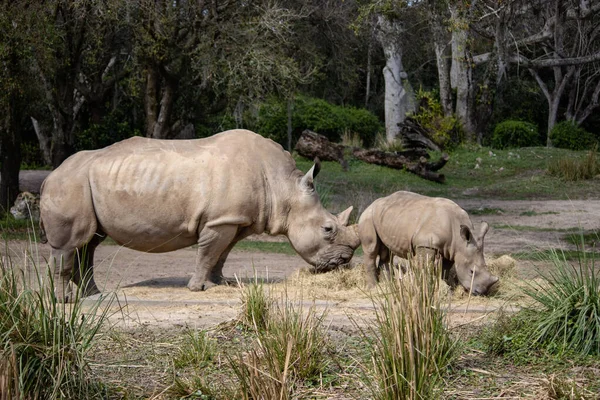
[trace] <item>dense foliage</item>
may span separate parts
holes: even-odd
[[[377,134],[383,130],[382,125],[378,118],[367,110],[353,107],[344,107],[335,105],[321,99],[299,96],[293,101],[292,127],[295,137],[305,129],[309,129],[326,136],[333,141],[339,141],[344,133],[348,132],[358,134],[364,143],[368,145],[373,143]],[[255,123],[254,128],[257,132],[278,142],[284,144],[287,137],[287,103],[276,99],[260,106],[257,119]]]
[[[534,124],[522,121],[508,120],[498,124],[494,129],[492,139],[492,147],[501,149],[536,146],[540,144],[538,129]]]
[[[575,150],[584,150],[589,149],[597,142],[594,136],[578,125],[570,121],[564,121],[555,125],[551,131],[550,136],[553,146],[560,148]]]

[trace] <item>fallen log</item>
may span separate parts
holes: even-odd
[[[447,162],[449,158],[447,154],[443,154],[440,160],[430,164],[425,157],[421,157],[417,162],[412,161],[405,157],[391,152],[386,152],[374,149],[355,149],[352,154],[358,159],[365,162],[373,164],[386,166],[391,168],[403,170],[404,169],[425,179],[440,183],[445,183],[445,175],[434,172],[442,168]]]
[[[344,150],[345,146],[330,142],[325,136],[309,130],[304,130],[296,144],[295,149],[300,155],[309,159],[313,159],[317,156],[320,160],[327,161],[336,161],[340,163],[344,171],[348,171],[348,164],[344,157]]]
[[[416,121],[409,117],[399,124],[399,135],[401,138],[403,146],[410,149],[421,149],[425,148],[436,151],[441,151],[440,147],[427,137],[428,131]]]
[[[406,170],[425,179],[441,183],[445,182],[445,176],[436,172],[440,170],[447,162],[449,158],[448,154],[443,154],[439,160],[431,162],[427,160],[430,156],[425,149],[415,149],[399,152],[387,152],[375,149],[368,149],[352,148],[331,142],[324,136],[309,130],[304,130],[294,149],[301,155],[309,159],[313,159],[317,157],[322,160],[329,161],[336,161],[340,163],[345,171],[348,169],[348,164],[344,157],[344,153],[347,148],[358,159],[365,162],[401,170]]]

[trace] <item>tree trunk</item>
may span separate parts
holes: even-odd
[[[473,109],[472,68],[471,69],[472,61],[469,46],[469,34],[468,21],[463,15],[456,5],[451,5],[450,10],[453,21],[456,27],[452,32],[452,66],[453,72],[451,76],[453,79],[453,85],[456,89],[456,115],[461,122],[465,131],[467,141],[473,142],[475,137],[475,131],[472,119]]]
[[[403,30],[399,21],[391,21],[387,17],[380,15],[378,18],[378,38],[383,48],[386,61],[386,65],[383,70],[385,85],[385,102],[384,109],[385,115],[386,137],[389,142],[393,142],[399,132],[399,124],[404,121],[406,115],[409,111],[410,103],[407,93],[402,83],[402,79],[406,79],[407,75],[403,68],[402,61],[402,49],[400,43],[400,36]]]
[[[155,130],[155,126],[158,116],[158,108],[159,82],[158,84],[159,76],[157,69],[152,66],[148,66],[146,77],[145,107],[146,121],[146,137],[153,137]]]
[[[9,111],[4,117],[4,123],[0,133],[0,162],[1,166],[0,175],[0,214],[4,211],[8,211],[14,202],[19,192],[19,173],[21,160],[20,139],[20,135],[17,130],[14,96],[10,96],[13,97],[8,107]]]
[[[52,165],[51,136],[43,128],[39,123],[32,115],[30,118],[31,120],[37,137],[44,162],[48,165]]]
[[[431,1],[428,8],[428,14],[430,22],[430,26],[434,43],[434,49],[436,56],[436,62],[437,66],[440,96],[440,102],[445,116],[451,116],[453,112],[452,101],[452,92],[450,75],[449,48],[448,44],[449,40],[446,27],[443,22],[444,16],[439,6],[435,4],[435,1]]]
[[[292,124],[293,108],[293,96],[290,96],[287,101],[287,147],[288,151],[292,151],[292,139],[293,128]]]

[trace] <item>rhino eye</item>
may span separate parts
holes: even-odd
[[[332,233],[333,231],[333,227],[331,226],[322,226],[322,228],[325,234],[329,234],[328,235]]]

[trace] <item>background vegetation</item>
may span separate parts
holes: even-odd
[[[310,1],[289,1],[284,4],[263,1],[251,2],[123,0],[92,1],[52,0],[34,4],[23,1],[0,2],[0,199],[2,207],[12,203],[18,192],[19,167],[55,167],[75,151],[102,147],[135,134],[164,139],[204,137],[229,128],[250,128],[291,148],[303,129],[312,129],[336,141],[344,135],[355,135],[367,146],[375,145],[378,135],[387,135],[387,143],[396,135],[396,123],[417,110],[416,119],[431,131],[432,138],[448,151],[463,142],[512,147],[542,143],[572,149],[589,149],[598,140],[598,120],[593,112],[599,104],[598,45],[597,33],[598,7],[570,0],[556,8],[552,0],[467,2],[459,0],[401,2],[385,0],[330,2]],[[494,139],[495,127],[508,119],[537,126],[540,140],[522,130]],[[386,95],[401,99],[397,109],[386,109]],[[402,77],[395,88],[391,86],[388,70]],[[554,21],[561,29],[550,29],[544,21]]]

